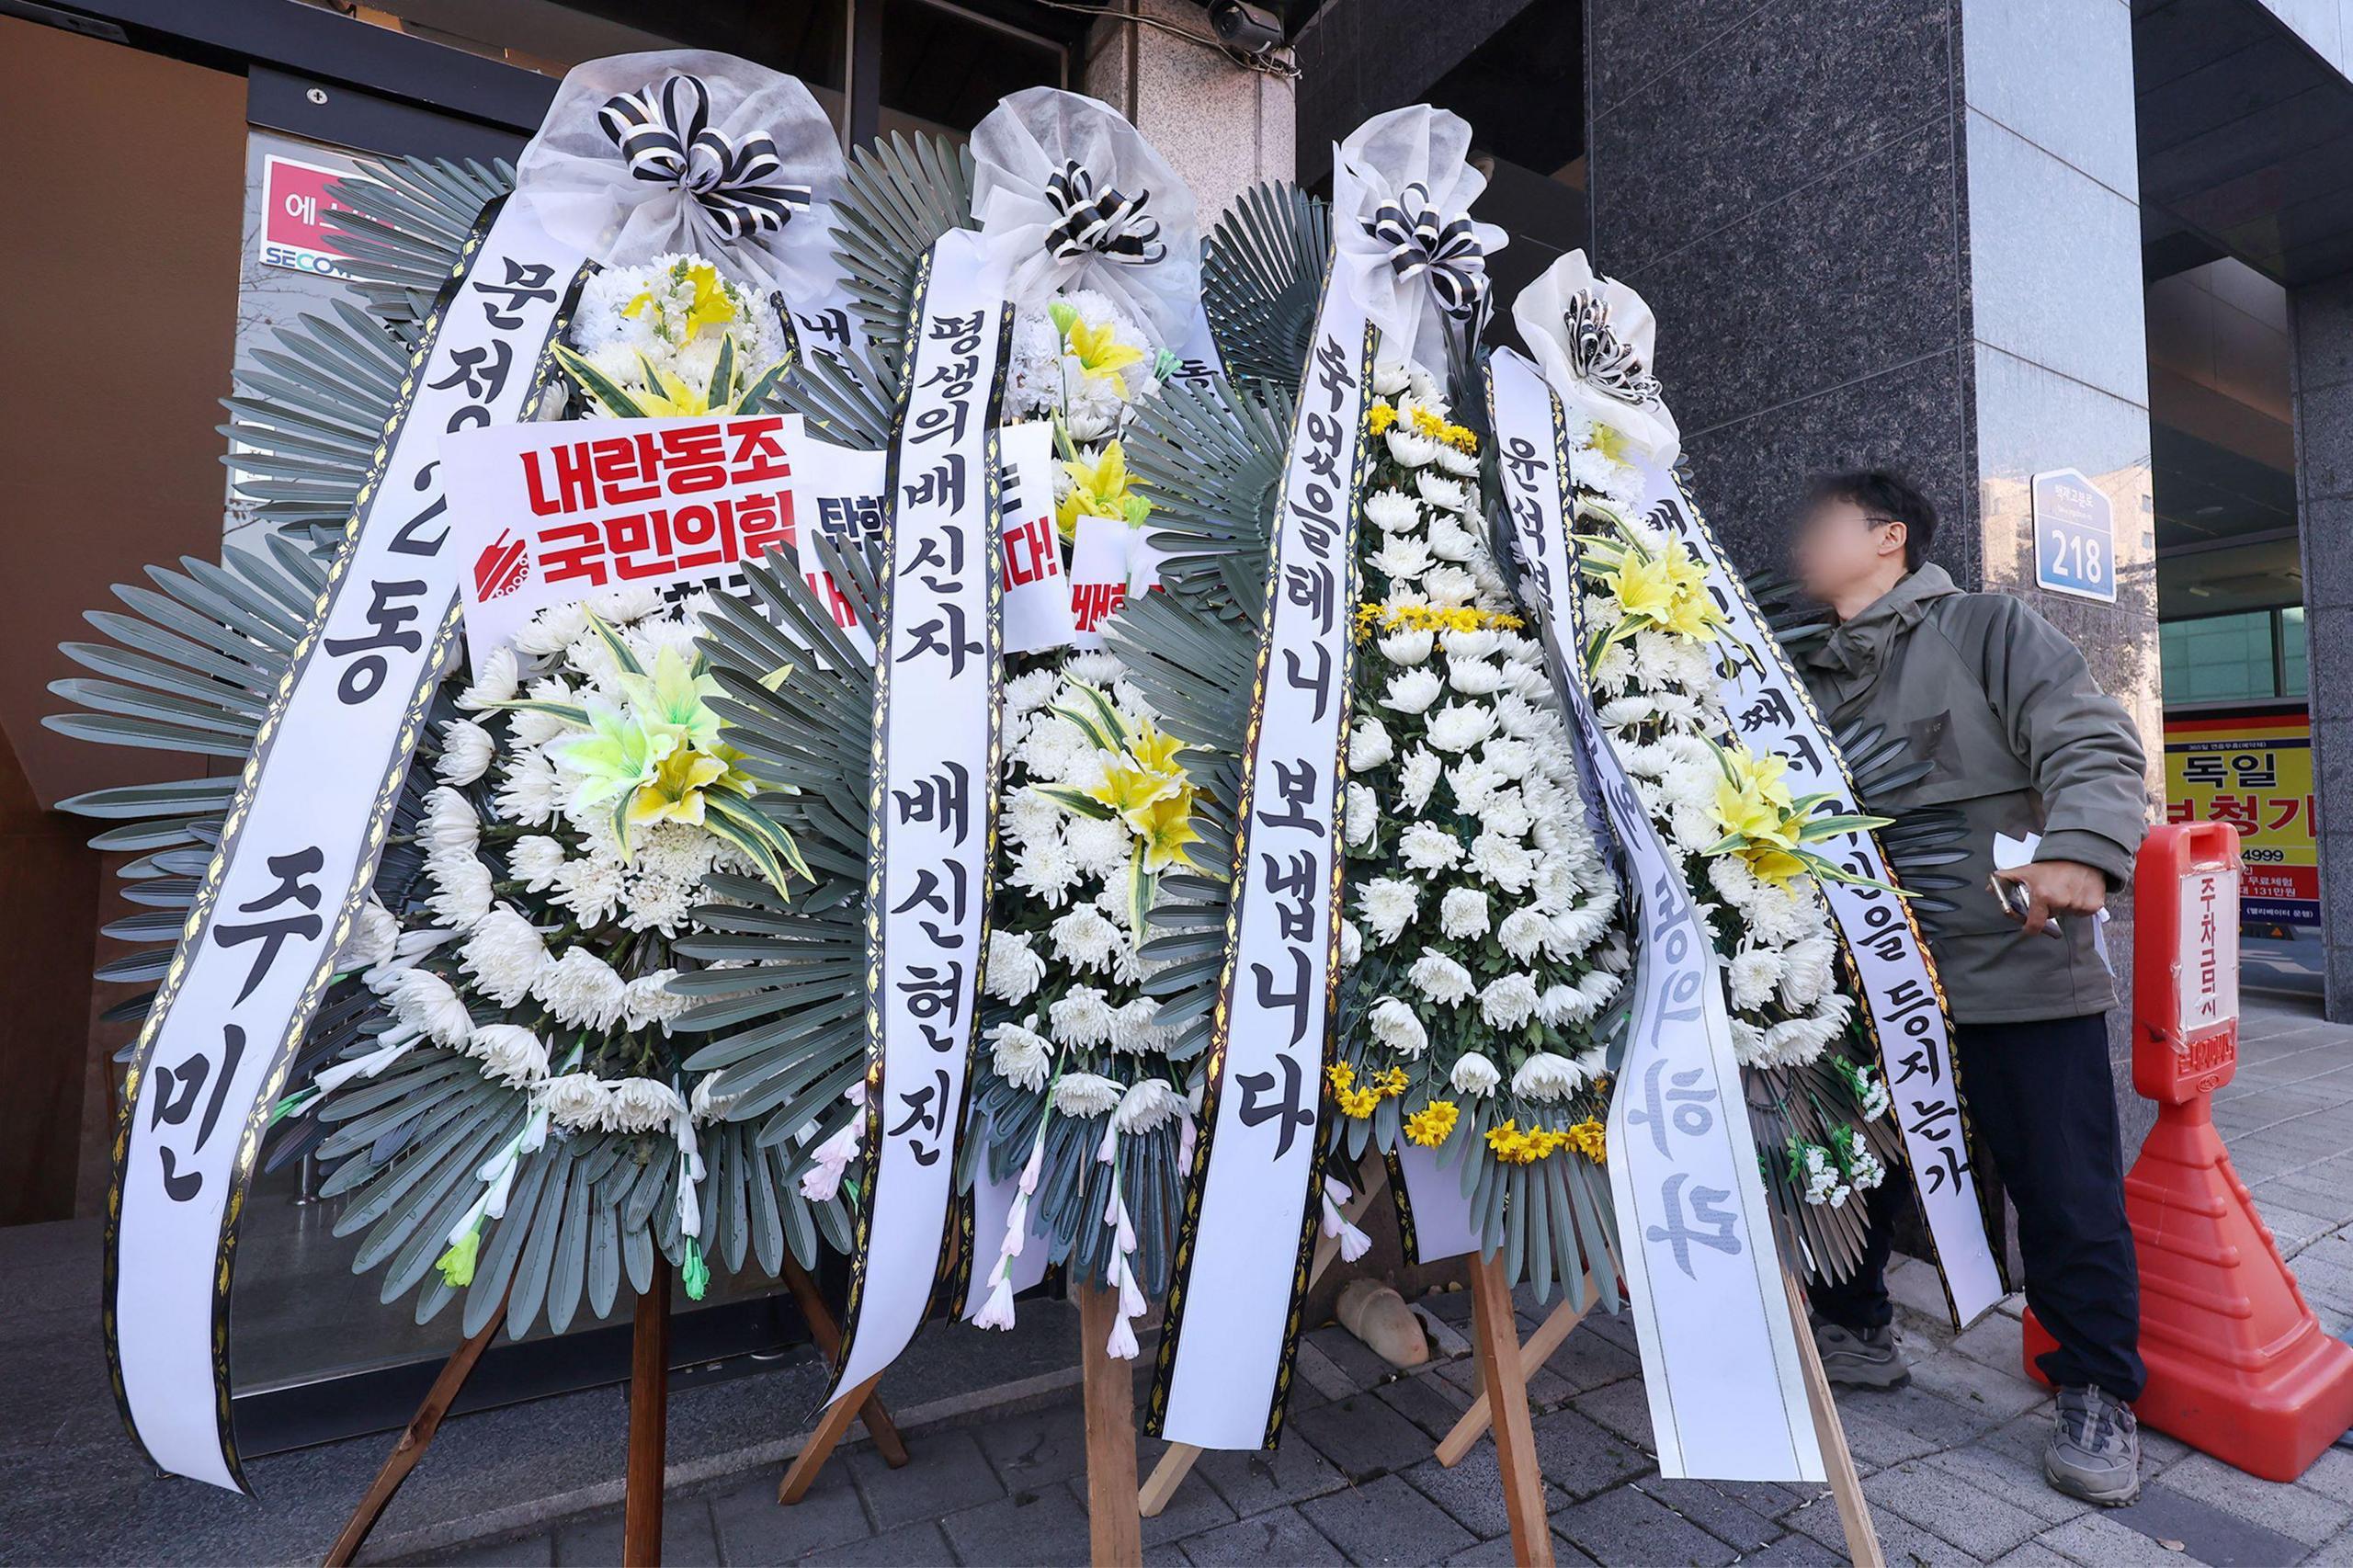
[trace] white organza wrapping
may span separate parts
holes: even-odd
[[[1635,455],[1664,471],[1671,469],[1679,452],[1679,430],[1655,385],[1654,350],[1655,319],[1651,308],[1632,288],[1595,273],[1582,249],[1564,255],[1516,297],[1511,312],[1523,342],[1563,403],[1619,433]],[[1653,381],[1644,396],[1627,396],[1624,376],[1595,378],[1578,361],[1565,318],[1580,293],[1600,301],[1609,335],[1633,357],[1631,368]]]
[[[1039,306],[1059,290],[1093,290],[1108,296],[1159,345],[1173,351],[1187,341],[1199,291],[1199,238],[1193,196],[1170,165],[1121,115],[1096,98],[1040,86],[1008,95],[974,130],[970,142],[975,164],[973,210],[991,255],[1009,267],[1008,297],[1018,306]],[[1073,162],[1086,171],[1098,193],[1108,187],[1146,199],[1140,215],[1158,221],[1162,259],[1141,264],[1095,253],[1063,260],[1048,249],[1047,235],[1061,216],[1045,193],[1048,181]]]
[[[801,81],[722,52],[665,50],[615,56],[582,63],[567,74],[541,127],[517,162],[517,191],[551,236],[608,266],[640,265],[664,253],[692,251],[740,280],[779,290],[789,301],[807,301],[828,296],[834,287],[830,205],[841,184],[844,164],[832,123]],[[675,74],[697,77],[710,92],[711,128],[738,142],[759,133],[771,137],[783,165],[775,181],[810,188],[811,207],[790,217],[780,231],[731,241],[694,194],[676,185],[637,178],[598,118],[598,110],[618,95],[649,92]]]
[[[1369,119],[1337,146],[1335,158],[1334,238],[1343,276],[1383,335],[1383,358],[1406,357],[1427,367],[1443,367],[1449,319],[1425,275],[1400,277],[1390,264],[1390,248],[1370,228],[1382,204],[1397,200],[1408,186],[1421,185],[1442,222],[1463,217],[1484,187],[1485,176],[1465,160],[1472,140],[1471,127],[1460,117],[1423,103]],[[1482,222],[1473,226],[1483,256],[1492,256],[1508,243],[1503,229]]]

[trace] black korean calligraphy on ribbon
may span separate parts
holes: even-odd
[[[244,1489],[229,1419],[228,1312],[238,1223],[268,1117],[372,879],[435,687],[456,652],[458,551],[450,546],[437,452],[449,432],[530,416],[552,378],[551,343],[565,323],[583,267],[512,205],[493,202],[468,237],[412,358],[319,604],[265,715],[175,954],[134,1050],[115,1145],[103,1317],[111,1375],[127,1426],[159,1468],[225,1487]]]
[[[1733,1043],[1717,956],[1693,909],[1689,891],[1593,709],[1585,672],[1568,460],[1561,404],[1532,363],[1506,348],[1490,359],[1486,388],[1509,532],[1553,676],[1594,768],[1597,790],[1621,847],[1638,920],[1629,1038],[1609,1113],[1608,1163],[1626,1283],[1638,1333],[1661,1473],[1719,1479],[1822,1481],[1824,1472]]]
[[[936,1294],[961,1302],[971,1254],[968,1213],[954,1196],[959,1146],[963,1136],[995,835],[1003,634],[1003,551],[999,534],[1001,437],[996,424],[1013,323],[1002,272],[988,262],[972,232],[957,230],[936,241],[917,281],[886,472],[870,793],[866,989],[868,1065],[862,1193],[841,1362],[829,1401],[850,1394],[894,1361],[927,1315]],[[955,1270],[942,1267],[952,1243],[961,1236]]]
[[[1932,1254],[1957,1325],[1966,1326],[2007,1293],[1988,1226],[1999,1222],[1970,1163],[1970,1146],[1945,995],[1916,920],[1905,901],[1881,887],[1824,879],[1821,882],[1906,1145],[1907,1165],[1927,1223]],[[1706,572],[1708,590],[1726,618],[1725,636],[1750,653],[1720,678],[1720,696],[1743,740],[1754,753],[1784,757],[1789,786],[1796,795],[1828,794],[1824,812],[1855,813],[1858,797],[1843,757],[1802,681],[1737,574],[1731,571],[1703,515],[1675,475],[1644,464],[1648,494],[1656,498],[1646,520],[1685,540]],[[1875,834],[1864,830],[1823,844],[1821,850],[1871,884],[1893,884],[1887,857]]]
[[[1222,1449],[1271,1448],[1279,1435],[1319,1211],[1324,1078],[1336,994],[1342,852],[1337,827],[1349,717],[1358,497],[1364,464],[1373,336],[1363,305],[1326,279],[1300,395],[1267,567],[1266,610],[1246,730],[1224,956],[1207,1060],[1200,1150],[1187,1187],[1171,1296],[1150,1410],[1150,1430],[1173,1441]]]

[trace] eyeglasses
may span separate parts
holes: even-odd
[[[1799,516],[1792,532],[1801,537],[1816,532],[1830,514],[1824,511],[1814,511]],[[1869,528],[1899,524],[1902,519],[1884,515],[1864,514],[1861,519]]]

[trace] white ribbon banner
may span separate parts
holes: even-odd
[[[987,261],[971,231],[953,231],[934,244],[913,305],[909,352],[888,467],[871,775],[867,930],[868,1117],[861,1212],[845,1328],[846,1352],[828,1403],[852,1393],[894,1361],[926,1318],[950,1236],[958,1145],[967,1121],[966,1098],[994,847],[1002,649],[998,404],[1010,322],[1002,267]]]
[[[1907,1162],[1955,1322],[1964,1327],[2000,1301],[2005,1291],[1969,1152],[1944,995],[1917,923],[1904,901],[1881,889],[1825,880],[1820,883],[1847,952],[1906,1147]],[[1705,518],[1671,472],[1643,465],[1648,494],[1657,498],[1647,520],[1686,540],[1706,571],[1710,592],[1727,618],[1729,633],[1757,655],[1721,680],[1720,695],[1740,734],[1754,753],[1783,756],[1794,794],[1828,793],[1830,812],[1849,813],[1861,810],[1845,763],[1805,688],[1738,576],[1729,570]],[[1857,831],[1821,846],[1851,872],[1884,884],[1895,881],[1875,835]]]
[[[508,203],[465,248],[411,365],[321,602],[265,717],[180,941],[143,1028],[127,1082],[116,1146],[104,1324],[119,1401],[133,1435],[160,1469],[227,1488],[245,1490],[231,1432],[227,1319],[237,1221],[268,1117],[373,875],[435,686],[457,644],[459,552],[451,544],[438,458],[446,433],[528,417],[547,381],[547,355],[581,262]]]
[[[1326,281],[1303,380],[1268,562],[1268,591],[1243,768],[1225,955],[1209,1053],[1202,1136],[1186,1207],[1152,1407],[1152,1431],[1172,1441],[1220,1449],[1270,1448],[1278,1438],[1318,1206],[1323,1081],[1334,1008],[1343,853],[1334,828],[1347,756],[1357,502],[1372,359],[1370,323],[1349,290]]]
[[[1585,676],[1576,559],[1570,535],[1568,463],[1559,404],[1534,365],[1512,350],[1497,350],[1487,369],[1490,410],[1511,528],[1564,700],[1590,755],[1601,797],[1622,848],[1640,915],[1631,1023],[1609,1115],[1609,1175],[1662,1475],[1737,1480],[1823,1481],[1825,1473],[1808,1401],[1730,1029],[1717,957],[1694,915],[1688,890],[1594,713]]]

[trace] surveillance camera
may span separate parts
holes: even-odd
[[[1207,10],[1211,26],[1220,40],[1229,47],[1247,54],[1261,54],[1283,43],[1283,31],[1280,22],[1267,10],[1241,0],[1209,0]]]

